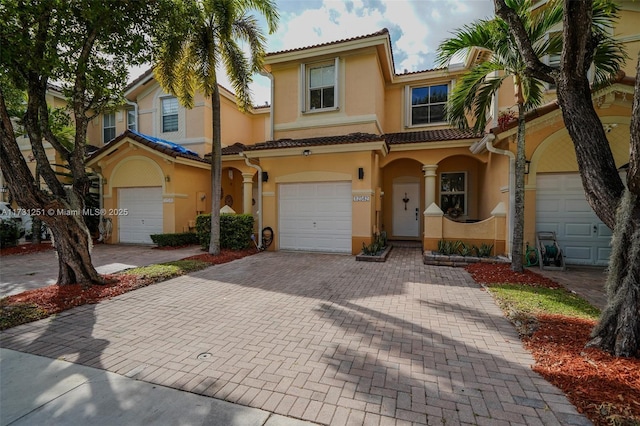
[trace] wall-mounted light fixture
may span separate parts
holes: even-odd
[[[526,176],[527,175],[530,173],[530,167],[531,161],[529,160],[525,160],[525,168],[524,172]]]
[[[228,169],[228,174],[229,180],[233,180],[234,174],[232,169]]]
[[[166,175],[165,178],[165,182],[170,182],[171,180],[170,175]]]
[[[262,174],[262,182],[268,182],[268,177],[269,179],[268,172],[264,171],[263,171]]]
[[[359,169],[358,167],[358,178],[359,180],[363,180],[364,178],[364,170],[361,166]]]
[[[307,156],[311,155],[311,150],[307,149],[302,152],[303,156]]]

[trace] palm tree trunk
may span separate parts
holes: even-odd
[[[512,257],[511,270],[518,272],[523,272],[523,241],[524,237],[525,189],[524,181],[525,161],[525,111],[522,103],[518,103],[518,118],[517,147],[515,163],[515,181],[514,224],[512,246]]]
[[[212,106],[212,121],[213,139],[212,144],[211,167],[212,208],[211,215],[211,232],[209,248],[209,254],[216,255],[220,253],[220,216],[221,194],[221,125],[220,95],[218,85],[216,84],[211,98]]]

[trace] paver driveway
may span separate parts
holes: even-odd
[[[1,346],[101,368],[149,382],[169,386],[324,424],[432,424],[528,425],[591,424],[570,405],[562,393],[531,370],[532,357],[523,349],[516,333],[487,293],[477,286],[463,269],[424,266],[418,249],[396,248],[386,263],[356,262],[353,257],[321,254],[263,253],[132,292],[99,304],[77,308],[53,318],[7,330],[1,337]]]

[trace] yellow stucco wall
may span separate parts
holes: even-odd
[[[635,76],[635,70],[638,52],[640,51],[640,7],[637,2],[623,1],[622,4],[623,8],[620,13],[620,18],[613,31],[615,38],[624,43],[627,52],[630,57],[623,68],[623,71],[629,76]]]
[[[161,187],[163,200],[163,233],[183,232],[189,229],[190,221],[195,220],[199,207],[210,212],[210,173],[207,166],[180,164],[147,148],[125,140],[119,146],[115,153],[100,160],[94,166],[107,182],[103,187],[104,208],[108,211],[119,208],[118,189],[136,187]],[[110,216],[113,223],[113,232],[111,238],[108,242],[116,244],[119,240],[118,228],[119,230],[118,215]],[[198,201],[198,193],[204,193],[207,199],[204,203]]]

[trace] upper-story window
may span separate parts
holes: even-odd
[[[178,131],[178,102],[177,98],[173,97],[162,98],[162,132],[173,132]]]
[[[107,113],[103,114],[103,143],[106,143],[115,138],[116,132],[116,128],[115,113]]]
[[[416,126],[437,123],[441,123],[445,121],[445,105],[447,101],[449,88],[447,84],[413,87],[410,88],[410,113],[409,122],[410,126]]]
[[[127,129],[133,131],[137,131],[137,119],[136,114],[134,109],[131,109],[127,110]]]
[[[302,100],[301,98],[302,112],[310,112],[326,110],[334,110],[338,108],[338,67],[339,61],[337,57],[334,61],[317,64],[301,64],[301,80],[304,84],[301,88]]]
[[[311,110],[326,108],[331,108],[335,106],[335,98],[334,94],[335,88],[335,68],[333,64],[310,68],[309,73],[309,105]]]

